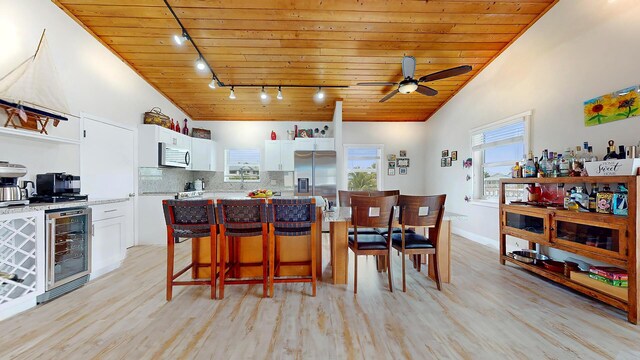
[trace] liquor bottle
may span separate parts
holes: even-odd
[[[588,149],[588,153],[589,161],[598,161],[598,157],[593,153],[593,149],[592,146],[589,146]]]
[[[189,129],[187,125],[187,121],[188,121],[185,117],[184,121],[184,125],[182,130],[182,134],[183,134],[188,136],[189,134]]]
[[[576,149],[574,161],[574,170],[578,170],[583,168],[584,164],[584,153],[581,147],[577,145]],[[586,147],[584,150],[586,151]]]
[[[558,154],[558,168],[559,176],[561,177],[565,177],[569,176],[570,170],[570,163],[568,159],[567,159],[570,154],[567,152],[564,153],[568,155],[565,157],[564,155]]]
[[[565,193],[563,205],[564,209],[568,209],[569,208],[569,204],[571,200],[571,191],[569,190],[568,189]]]
[[[530,151],[524,167],[523,173],[523,177],[528,178],[536,177],[535,176],[535,164],[533,158],[533,153]]]
[[[179,123],[180,122],[176,122],[175,131],[179,133],[181,133],[181,131]]]
[[[175,131],[175,124],[173,118],[171,120],[170,130]]]
[[[596,208],[597,194],[599,191],[597,184],[592,184],[591,189],[591,193],[589,196],[589,211],[592,212],[596,212]]]
[[[559,177],[561,176],[560,171],[561,154],[556,154],[556,158],[553,161],[553,173],[552,177]]]
[[[606,154],[603,158],[603,160],[616,159],[618,158],[618,154],[616,153],[616,149],[613,140],[609,140]]]
[[[539,177],[540,170],[539,159],[540,158],[536,157],[534,159],[534,166],[535,170],[534,173],[534,177]]]
[[[544,150],[543,150],[539,166],[539,172],[538,176],[541,177],[551,177],[551,173],[550,168],[548,156],[548,150],[546,149]]]
[[[568,174],[563,176],[569,176],[574,168],[575,156],[574,158],[573,150],[570,148],[566,148],[563,154],[563,160],[567,162],[568,166]]]
[[[626,159],[626,152],[624,144],[619,146],[618,159]]]
[[[516,162],[514,167],[512,169],[512,178],[521,178],[522,176],[522,168],[519,163],[520,162]]]

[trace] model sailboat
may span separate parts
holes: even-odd
[[[61,84],[54,64],[50,55],[44,31],[35,54],[27,59],[17,67],[0,79],[0,107],[7,112],[8,118],[4,126],[35,131],[48,135],[46,128],[49,122],[53,121],[54,126],[58,125],[60,121],[65,121],[69,119],[64,115],[70,113],[66,99],[63,94]]]

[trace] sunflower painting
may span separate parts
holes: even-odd
[[[634,86],[598,97],[584,102],[585,126],[594,126],[628,118],[640,115],[638,111],[640,103],[638,99],[640,95],[640,86]]]

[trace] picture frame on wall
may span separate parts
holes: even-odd
[[[410,163],[409,158],[398,158],[397,161],[397,165],[395,165],[399,168],[404,167],[409,167]]]
[[[399,168],[399,175],[407,175],[407,172],[408,168],[404,167],[403,168]]]
[[[451,157],[447,157],[446,159],[445,157],[445,166],[447,167],[451,167],[452,165],[452,159]]]
[[[405,150],[400,150],[399,153],[399,157],[402,158],[406,157],[407,155],[407,151]]]
[[[387,160],[390,161],[396,161],[396,155],[394,154],[388,154],[387,156]]]
[[[389,168],[388,171],[388,176],[394,176],[395,174],[395,168]]]
[[[446,167],[446,158],[441,158],[441,167]]]
[[[445,158],[449,156],[449,150],[442,150],[441,155],[442,158]]]
[[[395,168],[396,166],[396,162],[394,161],[389,161],[388,164],[388,168]]]
[[[457,151],[452,151],[451,154],[451,160],[453,161],[457,161]]]

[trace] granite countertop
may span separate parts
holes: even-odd
[[[60,209],[78,207],[82,207],[100,205],[129,201],[128,197],[126,198],[102,199],[91,200],[50,203],[38,203],[20,206],[13,206],[0,208],[0,215],[36,211],[42,211]]]
[[[351,218],[351,207],[345,207],[341,208],[337,207],[332,209],[334,211],[324,211],[323,218],[324,222],[340,222],[349,221]],[[466,220],[467,216],[462,214],[454,213],[445,211],[443,218],[443,220]],[[397,219],[397,212],[395,212]]]
[[[238,194],[239,197],[241,193],[242,194],[246,194],[253,190],[204,190],[203,192],[205,196],[213,194]],[[164,191],[162,192],[143,192],[138,195],[143,196],[163,196],[165,195],[174,196],[178,193],[177,191],[169,192]],[[286,194],[290,193],[293,194],[294,190],[292,189],[285,189],[283,190],[273,190],[274,192],[278,192]]]

